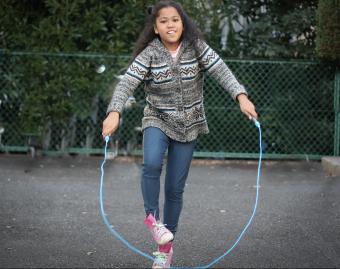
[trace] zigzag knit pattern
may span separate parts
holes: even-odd
[[[127,71],[126,74],[141,81],[144,79],[148,72],[148,67],[143,65],[143,64],[136,60],[130,65],[130,66]]]
[[[153,78],[153,82],[156,84],[167,83],[165,82],[170,82],[172,78],[172,74],[170,69],[169,66],[165,66],[161,68],[157,67],[158,68],[154,68],[151,64],[151,77]]]
[[[200,57],[198,59],[204,67],[205,72],[206,71],[208,70],[217,63],[220,59],[220,58],[211,48],[207,47]]]
[[[182,142],[192,141],[200,134],[208,133],[209,131],[204,109],[203,101],[203,89],[204,79],[203,72],[207,72],[218,81],[221,86],[235,99],[237,95],[242,93],[247,94],[246,90],[236,79],[232,72],[214,50],[209,47],[203,40],[197,40],[195,45],[187,42],[183,41],[175,61],[159,39],[154,39],[136,58],[129,67],[122,79],[115,88],[111,101],[106,112],[114,111],[123,112],[123,107],[129,96],[131,96],[140,83],[145,83],[144,89],[147,102],[144,112],[144,116],[142,122],[142,129],[152,126],[159,128],[172,139]]]

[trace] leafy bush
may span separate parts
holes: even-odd
[[[320,58],[333,61],[340,61],[340,0],[319,0],[319,6],[317,14],[317,18],[318,22],[317,27],[317,32],[316,47],[318,55]]]

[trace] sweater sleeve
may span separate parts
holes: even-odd
[[[151,57],[149,52],[148,47],[142,51],[134,60],[125,73],[122,78],[116,86],[113,93],[112,97],[107,109],[107,113],[114,111],[116,111],[122,114],[125,104],[128,98],[133,95],[134,91],[147,76],[149,72],[151,63]]]
[[[239,83],[231,71],[228,67],[215,51],[210,47],[202,40],[198,40],[196,44],[197,44],[198,56],[198,61],[203,69],[203,71],[207,71],[210,75],[216,79],[221,86],[231,95],[234,100],[236,100],[237,96],[242,93],[247,95],[247,91],[245,90],[244,86]]]

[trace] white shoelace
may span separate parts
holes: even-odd
[[[167,232],[168,232],[168,231],[166,227],[165,228],[166,224],[160,223],[154,223],[153,225],[157,228],[155,232],[158,234],[156,235],[161,235]]]

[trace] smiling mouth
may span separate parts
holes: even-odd
[[[176,33],[173,29],[172,31],[168,31],[167,34],[175,34]]]

